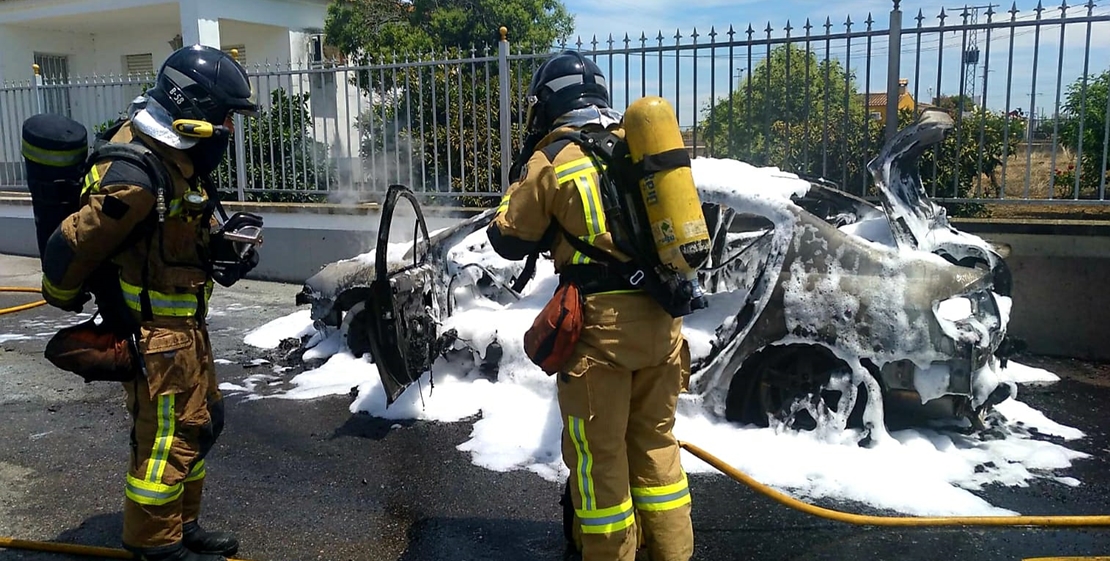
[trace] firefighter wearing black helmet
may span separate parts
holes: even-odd
[[[577,144],[563,138],[566,132],[608,130],[623,138],[621,115],[611,108],[605,78],[595,63],[570,50],[551,57],[537,69],[529,86],[526,151],[513,170],[514,178],[487,233],[493,248],[505,258],[518,260],[540,251],[549,251],[562,281],[572,278],[584,294],[582,334],[570,358],[557,375],[558,400],[563,424],[562,453],[569,472],[568,489],[573,511],[567,537],[586,560],[634,560],[638,548],[646,551],[652,561],[685,561],[692,556],[691,498],[672,431],[678,396],[689,374],[689,351],[681,333],[682,319],[672,317],[655,299],[575,249],[564,236],[571,235],[625,262],[608,230],[599,189],[600,168]]]
[[[217,561],[234,554],[239,544],[232,534],[204,530],[198,523],[206,471],[206,456],[222,430],[224,415],[205,318],[214,280],[228,287],[258,263],[254,246],[234,246],[214,215],[215,203],[209,177],[226,154],[234,113],[253,114],[258,110],[247,74],[233,58],[219,50],[197,45],[174,51],[160,69],[155,85],[128,107],[127,119],[117,124],[110,143],[133,143],[148,150],[159,165],[147,169],[125,160],[111,160],[92,166],[84,180],[81,209],[65,219],[48,241],[43,258],[43,295],[55,307],[78,312],[93,290],[103,313],[105,294],[115,296],[131,326],[142,373],[125,384],[126,405],[133,418],[130,459],[124,485],[123,544],[142,559],[152,561]],[[107,266],[118,272],[112,286],[93,289],[94,278]],[[214,267],[214,255],[238,251],[239,260]]]

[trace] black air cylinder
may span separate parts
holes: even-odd
[[[31,196],[40,258],[44,253],[45,245],[49,237],[64,219],[77,210],[79,206],[84,165],[88,154],[88,131],[83,125],[67,117],[56,114],[38,114],[24,121],[22,129],[22,154],[24,158],[27,182]]]

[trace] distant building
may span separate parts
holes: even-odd
[[[885,91],[878,93],[866,93],[866,107],[869,119],[885,123],[886,116],[886,112],[888,105],[888,95]],[[907,90],[908,88],[908,79],[899,79],[899,96],[897,102],[897,107],[899,111],[904,110],[913,111],[916,107],[919,111],[928,104],[918,104]]]

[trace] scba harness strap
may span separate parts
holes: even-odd
[[[570,142],[578,144],[593,161],[600,180],[597,186],[604,211],[606,224],[617,250],[631,258],[625,262],[568,232],[556,223],[552,226],[562,232],[563,238],[579,253],[591,260],[592,264],[574,264],[564,267],[561,274],[582,287],[583,294],[632,289],[646,291],[673,317],[685,316],[692,312],[690,295],[679,292],[661,278],[662,265],[655,251],[650,227],[646,223],[646,209],[638,187],[639,180],[649,174],[690,165],[690,157],[684,149],[671,150],[646,157],[636,165],[632,163],[626,142],[611,131],[574,131],[563,134],[543,149],[550,160]],[[538,251],[528,256],[524,269],[512,288],[519,292],[534,275]]]

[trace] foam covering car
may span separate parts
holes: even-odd
[[[685,318],[694,361],[689,392],[712,413],[740,422],[808,429],[830,422],[834,425],[890,423],[892,411],[907,419],[932,418],[964,419],[979,429],[989,408],[1014,394],[1013,386],[999,381],[997,373],[1015,347],[1005,332],[1010,310],[1011,276],[1003,257],[1005,249],[951,226],[944,209],[929,199],[919,177],[918,158],[952,129],[952,119],[942,112],[928,110],[917,122],[900,131],[867,166],[875,182],[875,202],[847,194],[830,183],[727,159],[695,158],[691,166],[712,235],[712,254],[698,273],[711,301],[709,307]],[[496,339],[476,349],[443,324],[451,315],[479,300],[507,305],[523,297],[510,288],[524,264],[499,259],[489,247],[484,230],[496,211],[491,208],[429,235],[417,196],[402,186],[392,186],[385,200],[375,248],[365,255],[332,263],[305,282],[297,304],[308,305],[318,330],[345,333],[347,348],[358,357],[368,352],[377,365],[390,403],[439,361],[465,358],[495,377],[509,342]],[[390,241],[399,203],[410,211],[416,234],[409,241]],[[531,289],[551,292],[553,281]]]

